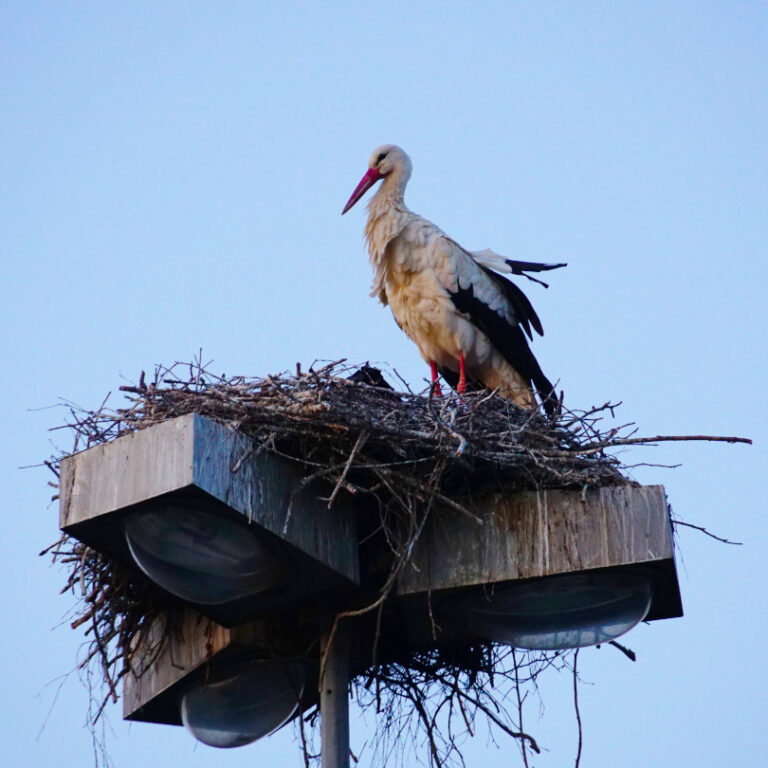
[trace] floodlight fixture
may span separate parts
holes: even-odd
[[[184,725],[196,739],[210,746],[224,748],[244,746],[277,730],[290,720],[298,711],[308,678],[308,666],[298,662],[272,661],[249,659],[233,664],[220,666],[192,684],[183,696],[181,702],[181,717]]]
[[[266,591],[279,585],[283,579],[281,569],[269,550],[255,534],[223,516],[192,508],[171,504],[160,504],[124,517],[123,524],[128,548],[137,565],[150,579],[175,596],[195,604],[212,606],[224,604]]]
[[[608,570],[589,573],[568,574],[510,584],[470,595],[461,599],[456,607],[472,631],[486,639],[524,649],[537,650],[561,650],[601,644],[615,639],[631,629],[648,615],[653,595],[650,579],[642,573],[624,573]]]
[[[447,510],[430,518],[413,551],[411,568],[402,569],[398,586],[412,644],[429,644],[434,624],[430,616],[439,614],[440,642],[461,644],[473,636],[526,649],[567,649],[599,644],[623,635],[641,621],[682,616],[682,608],[675,566],[671,524],[663,487],[626,485],[577,491],[547,490],[510,494],[492,493],[457,500],[481,520],[480,526],[471,517]]]
[[[357,521],[342,498],[330,510],[315,488],[306,484],[299,468],[278,457],[261,454],[253,439],[197,414],[188,414],[142,429],[63,459],[61,475],[60,528],[94,549],[138,569],[167,592],[188,603],[224,626],[233,626],[269,612],[319,599],[332,603],[359,585]]]
[[[338,499],[331,509],[293,463],[262,453],[249,437],[194,413],[144,428],[62,460],[60,528],[95,550],[135,568],[180,602],[133,640],[125,683],[125,718],[186,725],[199,741],[218,747],[241,746],[270,733],[319,700],[324,722],[323,751],[348,756],[346,681],[351,670],[368,663],[369,633],[358,626],[349,643],[331,643],[321,690],[316,687],[317,665],[286,661],[303,657],[321,635],[330,643],[328,619],[360,601],[383,574],[377,569],[388,549],[375,550],[360,578],[358,521],[371,513],[359,501]],[[619,485],[592,489],[478,493],[430,516],[398,577],[397,594],[389,597],[381,630],[388,640],[393,658],[446,644],[462,650],[482,639],[528,649],[564,649],[609,642],[642,621],[682,615],[668,506],[662,486]],[[172,626],[181,608],[181,632]]]

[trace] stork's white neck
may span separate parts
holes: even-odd
[[[368,204],[368,216],[365,231],[371,257],[374,262],[378,262],[382,258],[388,242],[399,234],[411,213],[404,203],[404,192],[408,177],[393,173],[385,177],[380,187]]]
[[[397,169],[384,177],[381,185],[368,204],[369,218],[378,217],[385,214],[391,209],[405,209],[404,202],[404,193],[410,174],[406,174],[403,170]]]
[[[388,303],[383,289],[389,267],[387,260],[387,245],[402,232],[413,215],[404,204],[404,191],[410,174],[397,169],[385,177],[380,187],[368,204],[368,217],[365,229],[371,263],[374,269],[374,277],[371,294],[378,296],[383,303]]]

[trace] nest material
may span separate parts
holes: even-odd
[[[340,361],[307,371],[256,378],[215,376],[198,362],[157,368],[150,384],[142,373],[138,386],[122,386],[128,404],[113,411],[105,402],[93,412],[71,407],[67,428],[75,434],[73,453],[184,414],[198,413],[250,436],[262,451],[289,458],[304,467],[306,481],[325,482],[329,506],[340,493],[369,494],[376,499],[394,556],[392,571],[371,609],[383,603],[422,528],[429,509],[457,505],[454,494],[493,487],[499,489],[580,488],[628,483],[619,460],[608,451],[619,446],[674,438],[636,438],[632,425],[603,430],[600,423],[616,406],[610,403],[578,413],[563,408],[555,419],[520,408],[488,391],[434,398],[410,391],[394,392],[374,369],[365,367],[354,373]],[[519,740],[522,750],[538,747],[522,727],[521,670],[531,679],[554,663],[552,654],[522,654],[488,646],[459,659],[420,653],[405,664],[374,666],[354,683],[359,700],[382,710],[382,695],[389,695],[384,736],[404,702],[409,712],[416,711],[434,764],[460,756],[453,737],[444,738],[427,708],[426,690],[440,690],[436,709],[457,707],[469,731],[476,714],[485,714],[491,724]],[[130,648],[157,616],[171,610],[159,591],[101,554],[65,536],[46,551],[70,570],[64,590],[80,591],[80,605],[72,628],[87,625],[91,640],[80,667],[99,666],[107,693],[94,709],[93,719],[97,720],[108,700],[117,700],[117,682],[129,671]],[[520,706],[508,714],[503,698],[495,698],[493,681],[511,680]],[[398,734],[410,728],[398,713]],[[54,471],[66,453],[47,462]]]
[[[104,407],[92,412],[72,412],[73,419],[68,425],[76,434],[75,451],[109,441],[120,435],[189,413],[199,413],[253,438],[265,450],[291,459],[305,466],[308,472],[355,493],[358,489],[345,481],[351,471],[359,477],[381,466],[414,479],[424,478],[439,463],[445,463],[439,487],[447,489],[462,480],[473,490],[491,483],[508,490],[550,488],[577,488],[629,482],[620,472],[620,461],[605,451],[624,442],[621,428],[600,432],[599,423],[616,406],[611,403],[580,413],[563,410],[557,420],[519,407],[487,391],[437,398],[351,381],[341,361],[316,370],[256,378],[217,376],[189,365],[189,377],[179,378],[180,366],[158,370],[152,382],[120,387],[129,396],[130,406],[112,412]]]

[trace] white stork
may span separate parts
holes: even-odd
[[[521,289],[497,272],[517,274],[542,283],[526,274],[566,266],[513,261],[490,251],[468,252],[432,223],[409,210],[404,203],[404,192],[412,170],[410,158],[399,146],[383,145],[374,150],[369,161],[369,168],[344,207],[342,215],[352,208],[374,183],[384,181],[369,203],[365,232],[374,273],[372,295],[390,307],[398,326],[414,341],[431,370],[433,393],[439,393],[438,372],[462,394],[470,383],[494,389],[513,402],[529,410],[536,407],[533,387],[550,415],[558,409],[553,388],[529,348],[526,336],[532,340],[532,329],[542,336],[541,321]]]

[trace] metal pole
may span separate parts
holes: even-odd
[[[348,694],[349,672],[349,634],[347,622],[339,621],[332,638],[330,629],[322,638],[322,645],[325,656],[325,664],[320,681],[321,745],[322,768],[349,768],[349,701]]]

